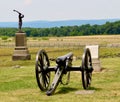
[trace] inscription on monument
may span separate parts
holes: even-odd
[[[25,34],[17,34],[16,39],[16,46],[26,46],[26,43]]]
[[[90,45],[92,46],[87,46],[85,47],[90,49],[92,58],[99,58],[99,50],[98,52],[99,46],[97,45]]]

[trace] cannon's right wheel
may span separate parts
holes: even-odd
[[[84,89],[88,89],[91,83],[92,75],[93,68],[92,65],[92,61],[91,54],[89,48],[86,48],[82,57],[82,81],[83,87]]]
[[[50,72],[47,70],[50,65],[47,53],[46,54],[45,50],[42,50],[38,51],[38,52],[36,56],[36,63],[35,67],[36,77],[37,83],[39,87],[41,90],[42,91],[46,91],[48,89],[50,82]]]

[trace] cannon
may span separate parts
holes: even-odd
[[[90,87],[92,78],[92,74],[93,70],[91,54],[89,48],[85,48],[82,58],[82,63],[81,63],[82,65],[77,67],[73,66],[72,67],[73,53],[71,52],[65,55],[61,56],[57,58],[56,58],[55,62],[56,60],[56,65],[55,67],[51,67],[50,65],[50,61],[46,52],[44,49],[38,51],[37,55],[36,56],[36,60],[35,69],[36,79],[38,86],[39,87],[41,91],[46,91],[46,95],[50,96],[50,95],[54,94],[54,93],[56,89],[60,82],[61,83],[64,85],[67,85],[69,82],[70,76],[70,72],[73,71],[81,71],[82,83],[84,89],[88,89]],[[55,74],[52,82],[50,83],[51,74],[50,74],[51,72],[55,72]],[[67,77],[66,83],[65,81],[64,83],[62,79],[64,75],[68,76]]]

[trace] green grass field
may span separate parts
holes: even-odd
[[[34,66],[35,62],[35,54],[32,54],[32,60],[28,61],[12,61],[11,56],[1,56],[0,63],[0,102],[81,102],[119,102],[120,100],[120,57],[116,57],[110,58],[111,57],[105,58],[101,58],[101,65],[103,69],[102,72],[98,73],[93,73],[92,85],[91,86],[90,90],[92,90],[95,92],[91,94],[76,94],[77,91],[83,91],[81,77],[81,73],[75,72],[71,72],[71,77],[70,84],[66,86],[61,85],[61,84],[58,86],[56,91],[54,95],[49,97],[47,96],[46,96],[45,92],[41,92],[38,87],[36,81],[35,74],[35,70]],[[77,61],[76,60],[75,65],[80,65],[81,63],[81,61]],[[20,68],[15,68],[16,65],[20,65]]]
[[[30,53],[32,57],[31,58],[33,59],[26,61],[12,61],[13,48],[0,48],[0,102],[120,102],[120,49],[119,47],[115,48],[108,47],[102,48],[100,48],[100,58],[102,69],[102,71],[98,73],[99,72],[94,72],[92,78],[92,83],[90,89],[87,91],[88,93],[84,94],[76,94],[79,90],[80,92],[84,91],[84,90],[82,86],[81,73],[79,72],[71,72],[70,84],[64,86],[60,84],[58,86],[56,90],[54,95],[50,96],[46,96],[45,92],[41,92],[37,85],[36,79],[35,76],[35,60],[36,54],[39,49],[38,47],[34,48],[29,48]],[[80,57],[80,59],[72,63],[76,66],[81,65],[81,57],[83,53],[83,49],[85,48],[45,48],[45,49],[50,57],[51,58],[55,58],[59,56],[67,53],[71,50],[73,52],[75,56]],[[89,92],[89,90],[93,92],[92,94],[89,94]],[[50,64],[54,66],[55,63]],[[18,66],[21,68],[16,68]],[[117,39],[117,43],[119,43],[118,41]]]
[[[120,100],[120,74],[120,67],[119,69],[120,64],[119,62],[120,58],[116,58],[109,58],[101,59],[101,62],[102,66],[104,69],[102,72],[98,73],[93,73],[92,85],[91,86],[90,90],[94,90],[94,93],[92,94],[76,94],[77,91],[83,90],[81,80],[81,74],[76,72],[72,72],[71,75],[71,79],[70,84],[66,86],[60,85],[58,87],[54,95],[49,97],[45,95],[45,92],[41,92],[38,87],[36,81],[35,76],[34,65],[28,66],[21,66],[21,68],[5,67],[7,68],[0,68],[0,102],[44,102],[80,102],[78,101],[85,102],[109,102],[119,102]],[[113,63],[114,61],[114,65]]]

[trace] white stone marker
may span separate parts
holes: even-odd
[[[87,45],[86,48],[89,48],[91,53],[92,60],[93,68],[95,72],[100,72],[101,70],[100,62],[99,57],[99,45]]]

